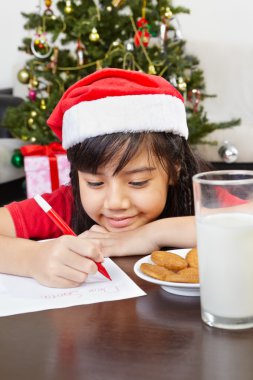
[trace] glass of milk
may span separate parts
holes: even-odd
[[[202,320],[210,326],[227,329],[244,329],[253,327],[253,171],[235,170],[224,170],[207,172],[198,174],[193,177],[193,182],[197,235],[197,245],[199,261],[201,307]]]

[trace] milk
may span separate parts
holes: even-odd
[[[197,223],[198,252],[199,258],[200,280],[201,306],[203,311],[218,317],[233,318],[244,318],[253,317],[253,215],[238,213],[223,213],[219,214],[198,218]]]

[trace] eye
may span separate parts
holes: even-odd
[[[149,181],[150,180],[145,180],[143,181],[133,181],[129,182],[129,184],[135,187],[142,187],[146,185]]]
[[[87,185],[90,187],[94,188],[101,187],[103,184],[103,182],[93,182],[87,181]]]

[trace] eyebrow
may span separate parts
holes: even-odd
[[[124,174],[128,175],[130,174],[134,174],[138,173],[155,171],[157,169],[154,167],[139,167],[141,168],[137,168],[130,170],[124,171]],[[97,172],[97,173],[94,174],[96,175],[101,175],[105,174],[101,172]]]
[[[149,171],[149,172],[154,171],[157,169],[154,167],[142,167],[140,168],[133,169],[131,170],[125,171],[125,174],[132,174],[144,172]]]

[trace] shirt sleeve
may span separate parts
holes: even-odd
[[[59,229],[48,216],[40,207],[34,199],[30,198],[20,202],[13,202],[6,206],[12,217],[15,227],[17,237],[24,238],[35,239],[33,240],[47,239],[59,237],[62,233]],[[43,197],[62,218],[68,224],[70,224],[71,220],[73,205],[73,200],[72,191],[70,186],[62,186],[52,193],[41,194]]]
[[[246,200],[244,200],[232,194],[228,191],[225,189],[218,186],[216,188],[217,195],[220,202],[223,207],[226,207],[239,205],[244,204],[249,202]]]

